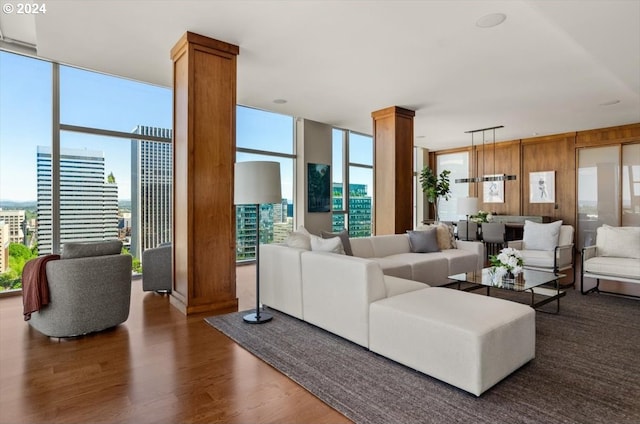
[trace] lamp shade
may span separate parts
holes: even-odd
[[[281,193],[280,162],[262,161],[235,162],[234,203],[238,205],[245,204],[253,204],[280,203],[282,199]]]
[[[468,197],[464,198],[457,198],[457,213],[464,215],[470,215],[475,214],[478,210],[478,198],[474,197]]]

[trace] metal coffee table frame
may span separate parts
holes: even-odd
[[[491,287],[516,292],[530,292],[531,296],[530,307],[537,309],[551,302],[556,301],[556,309],[555,314],[559,313],[560,307],[560,298],[565,296],[566,292],[560,290],[559,280],[567,275],[566,274],[526,269],[517,277],[514,283],[506,283],[502,281],[496,281],[492,272],[492,268],[485,268],[480,272],[463,273],[454,275],[447,277],[452,281],[445,285],[450,287],[456,285],[459,290],[468,291],[474,291],[487,287],[486,295],[489,296]],[[544,296],[546,297],[536,302],[535,298],[535,294]],[[461,283],[469,283],[473,286],[461,288]],[[552,285],[552,288],[541,287],[544,285]],[[541,312],[547,312],[542,309]]]

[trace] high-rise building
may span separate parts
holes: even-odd
[[[132,139],[131,146],[131,248],[130,252],[134,256],[140,258],[143,251],[171,241],[172,237],[172,143]],[[139,126],[132,132],[136,134],[160,137],[171,139],[172,135],[172,129],[143,126]]]
[[[4,221],[0,219],[0,274],[5,272],[8,265],[8,252],[10,241],[10,229],[9,225]]]
[[[82,149],[60,149],[60,241],[62,245],[67,242],[84,242],[117,239],[118,233],[118,187],[113,175],[105,176],[104,152]],[[51,148],[47,146],[37,146],[37,215],[38,249],[40,254],[52,253],[52,207]]]
[[[281,203],[267,204],[260,204],[260,243],[264,244],[284,241],[289,232],[293,229],[293,219],[287,217],[288,205],[287,199],[282,199]],[[236,205],[236,260],[240,261],[255,259],[257,213],[255,205]]]
[[[371,235],[371,219],[372,199],[367,193],[367,186],[363,184],[349,184],[348,230],[350,237],[367,237]],[[343,204],[344,200],[342,183],[333,182],[333,210],[343,210]],[[344,215],[340,214],[333,214],[333,231],[337,232],[342,231],[345,227],[345,222]]]
[[[25,220],[25,210],[4,210],[0,209],[0,221],[4,221],[9,227],[8,237],[11,243],[24,243],[24,239],[23,224]]]

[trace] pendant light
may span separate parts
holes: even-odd
[[[505,127],[501,125],[497,126],[480,129],[475,130],[465,131],[465,133],[471,133],[472,137],[472,152],[473,154],[474,140],[474,134],[478,132],[482,132],[483,136],[483,176],[481,177],[477,176],[470,178],[455,179],[455,183],[467,183],[491,181],[499,181],[516,180],[516,175],[501,175],[495,176],[495,130],[501,128]],[[492,139],[493,145],[493,168],[494,176],[488,177],[484,176],[484,166],[486,154],[485,149],[485,132],[491,130],[493,135]]]

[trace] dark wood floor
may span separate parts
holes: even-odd
[[[141,280],[134,280],[130,316],[126,323],[108,331],[71,340],[51,339],[33,330],[22,319],[22,297],[0,298],[0,423],[87,423],[110,422],[165,423],[189,422],[196,423],[342,423],[348,420],[295,383],[246,351],[203,321],[205,315],[186,317],[169,305],[168,297],[141,291]],[[238,296],[241,309],[249,309],[254,302],[254,266],[238,267]]]

